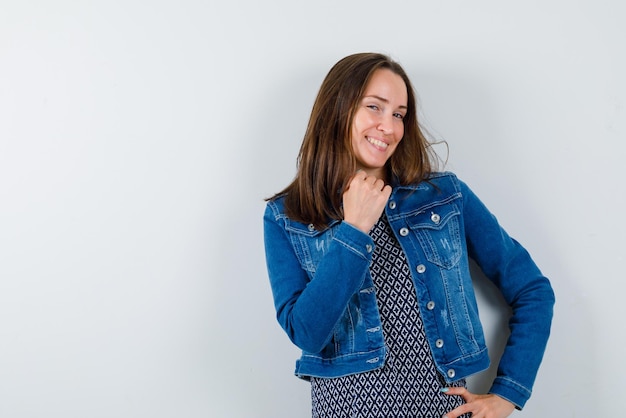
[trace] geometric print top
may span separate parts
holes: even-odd
[[[465,402],[460,396],[451,396],[440,393],[441,388],[447,386],[466,386],[463,379],[447,385],[435,368],[434,361],[426,338],[413,283],[406,258],[390,228],[384,213],[370,233],[376,245],[370,270],[375,287],[385,341],[388,351],[387,358],[383,368],[361,373],[335,378],[311,378],[312,417],[317,418],[346,418],[350,417],[367,418],[411,417],[438,418]]]

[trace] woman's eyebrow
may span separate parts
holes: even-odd
[[[387,104],[389,103],[389,100],[379,96],[375,95],[369,95],[364,97],[365,98],[374,98],[383,102]],[[408,107],[404,105],[402,105],[398,107],[402,109],[408,109]]]

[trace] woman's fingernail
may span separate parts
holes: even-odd
[[[445,393],[449,391],[449,388],[445,387],[443,388],[442,389],[441,387],[440,392]],[[443,417],[446,418],[448,417]]]

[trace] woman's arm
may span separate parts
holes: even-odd
[[[391,192],[391,187],[375,177],[367,175],[364,171],[358,171],[350,181],[349,186],[343,196],[343,201],[345,220],[337,226],[331,242],[315,270],[313,279],[309,281],[309,277],[300,265],[284,226],[285,219],[270,202],[265,214],[265,241],[267,265],[279,322],[294,344],[308,352],[317,353],[328,344],[335,326],[343,314],[350,299],[361,287],[368,271],[374,249],[374,243],[368,232],[380,217]]]
[[[555,297],[549,281],[541,272],[525,249],[502,229],[495,218],[472,191],[465,184],[461,183],[464,206],[464,219],[469,256],[475,260],[485,274],[499,289],[512,310],[512,315],[509,322],[511,333],[497,369],[497,375],[490,392],[510,401],[521,409],[530,396],[532,387],[543,356],[549,335]]]
[[[293,343],[305,351],[313,353],[319,352],[330,340],[334,327],[343,314],[350,299],[361,287],[369,267],[374,246],[373,240],[366,234],[347,223],[343,222],[337,225],[332,240],[323,257],[317,266],[312,281],[302,267],[296,255],[284,226],[284,221],[269,203],[264,216],[264,235],[267,266],[277,314],[277,319]]]

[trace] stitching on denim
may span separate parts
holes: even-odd
[[[508,377],[504,376],[498,376],[498,379],[505,381],[522,390],[529,395],[531,395],[532,392],[529,389],[515,381]]]

